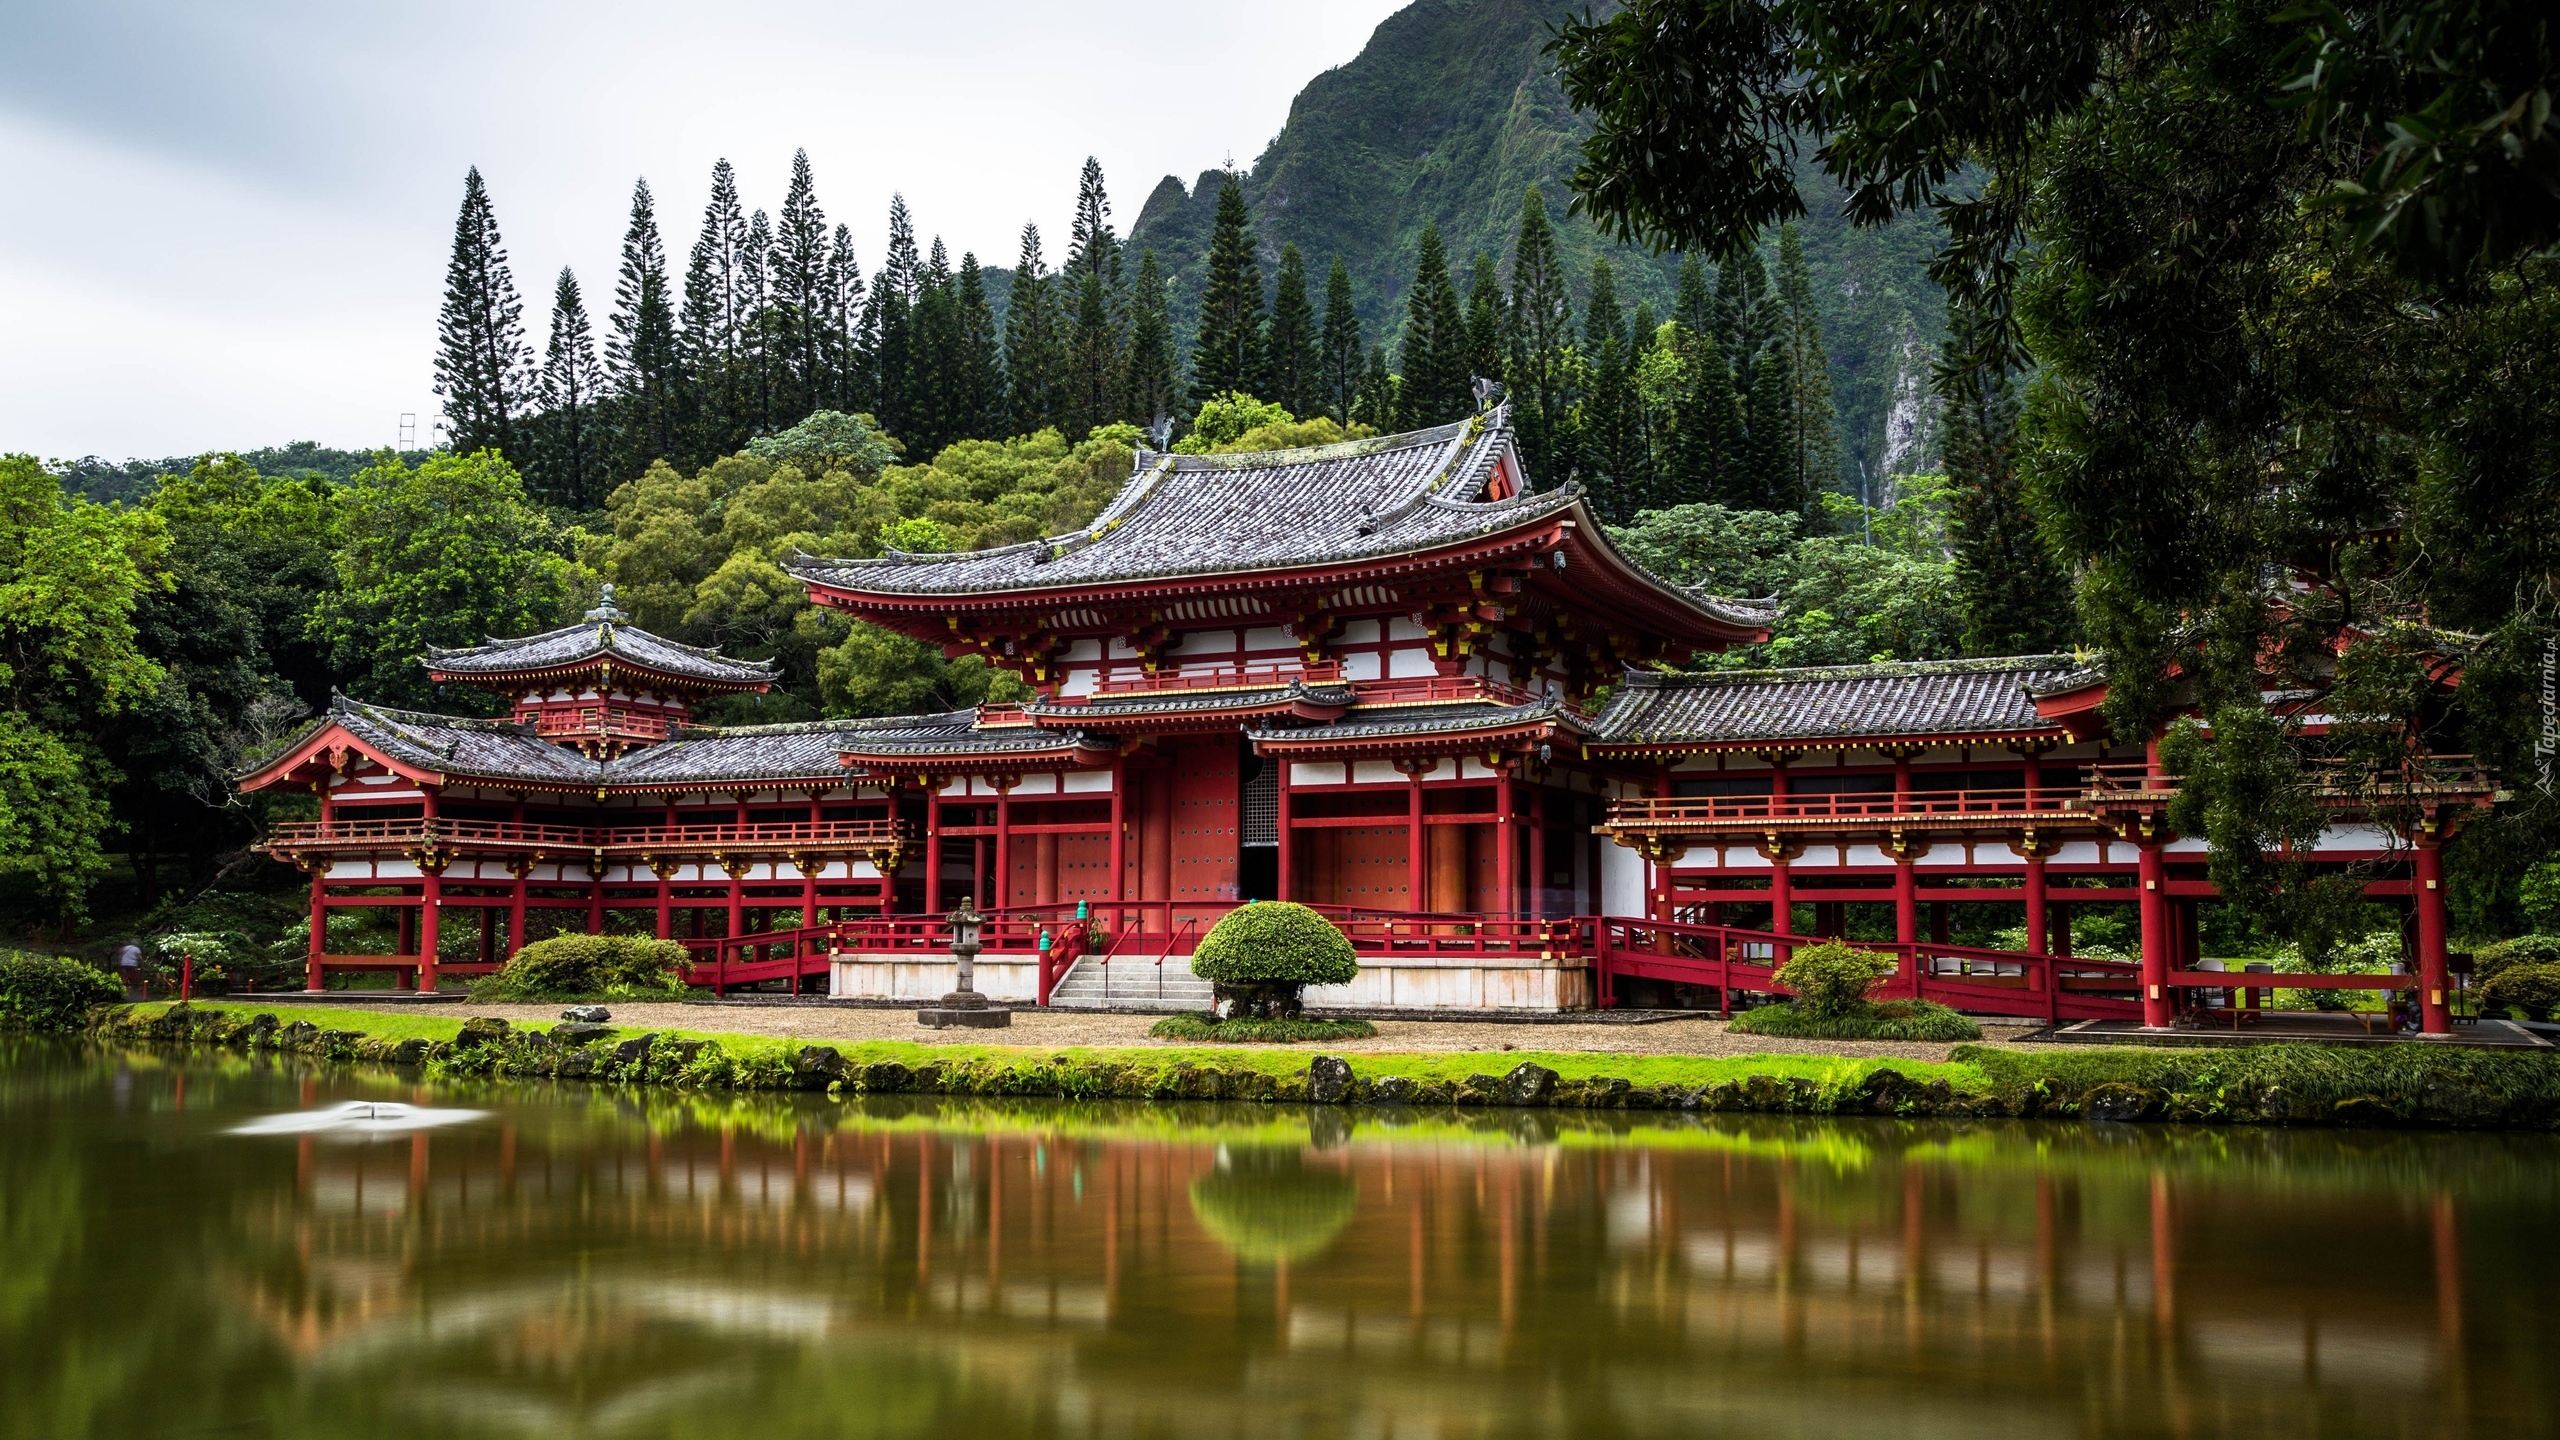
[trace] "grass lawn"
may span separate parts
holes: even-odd
[[[1980,1091],[1987,1081],[1973,1064],[1799,1055],[1724,1056],[1619,1056],[1599,1052],[1491,1051],[1404,1053],[1365,1052],[1349,1057],[1356,1073],[1369,1080],[1393,1076],[1456,1082],[1476,1074],[1500,1075],[1527,1061],[1546,1066],[1567,1081],[1611,1076],[1638,1086],[1673,1084],[1693,1088],[1756,1076],[1833,1082],[1887,1066],[1921,1081],[1943,1078],[1959,1090]],[[834,1047],[854,1065],[894,1061],[912,1068],[970,1062],[1006,1067],[1064,1060],[1072,1064],[1160,1072],[1187,1063],[1204,1069],[1247,1070],[1278,1076],[1303,1074],[1322,1046],[1304,1044],[1113,1047],[1047,1047],[901,1041],[835,1042]],[[410,1039],[452,1040],[462,1026],[460,1017],[309,1006],[274,1007],[248,1002],[212,1001],[195,1006],[246,1016],[270,1010],[286,1023],[306,1019],[323,1030],[353,1031],[394,1041]],[[804,1042],[794,1039],[706,1031],[658,1030],[661,1038],[716,1041],[724,1050],[739,1056],[795,1052]],[[144,1015],[166,1009],[165,1002],[136,1007]]]

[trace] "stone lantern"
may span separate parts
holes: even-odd
[[[934,1003],[918,1009],[919,1024],[931,1028],[1009,1028],[1011,1010],[993,1005],[974,989],[974,960],[982,948],[980,934],[984,919],[967,896],[947,918],[952,935],[951,951],[957,966],[955,989]]]

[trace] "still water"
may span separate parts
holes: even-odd
[[[1373,1118],[1277,1107],[1157,1107],[613,1095],[581,1087],[435,1087],[263,1060],[93,1052],[30,1043],[0,1049],[0,1433],[13,1437],[244,1435],[401,1437],[1652,1436],[2549,1435],[2560,1385],[2560,1143],[2550,1138],[1504,1113]],[[313,1129],[269,1117],[395,1101]]]

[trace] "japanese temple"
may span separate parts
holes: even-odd
[[[1620,554],[1578,488],[1534,489],[1500,406],[1454,426],[1306,449],[1215,457],[1140,452],[1124,490],[1083,530],[982,552],[795,562],[813,602],[1019,675],[1031,698],[945,714],[746,727],[692,724],[704,698],[770,689],[774,668],[645,634],[606,597],[576,626],[422,657],[432,679],[503,695],[508,719],[464,719],[340,700],[242,787],[316,794],[318,818],[275,824],[263,848],[311,875],[310,987],[337,971],[388,970],[417,989],[492,968],[531,932],[624,929],[685,941],[695,984],[819,986],[840,997],[930,997],[952,984],[942,914],[966,897],[991,916],[979,987],[1004,1000],[1142,1007],[1197,995],[1185,959],[1200,934],[1234,904],[1288,898],[1324,909],[1362,952],[1358,981],[1309,991],[1310,1004],[1404,1010],[1718,1004],[1771,988],[1770,971],[1800,936],[1845,934],[1848,905],[1891,906],[1900,973],[1889,987],[1983,1013],[2194,1024],[2199,1011],[2255,1009],[2274,978],[2217,969],[2198,947],[2197,904],[2213,896],[2202,839],[2172,834],[2156,736],[2109,733],[2105,675],[2065,655],[1748,672],[1681,668],[1769,634],[1775,606],[1670,585]],[[2449,1029],[2440,842],[2496,793],[2463,757],[2418,757],[2388,789],[2338,787],[2315,860],[2372,874],[2367,893],[2407,905],[2414,977],[2283,977],[2419,991],[2425,1031]],[[2073,955],[2073,916],[2083,905],[2138,906],[2140,958]],[[1994,951],[1948,943],[1955,905],[2021,906],[2024,946]],[[397,912],[394,954],[333,953],[326,914],[371,906]]]

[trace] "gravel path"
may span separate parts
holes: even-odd
[[[1821,1054],[1943,1061],[1953,1047],[1942,1043],[1804,1041],[1732,1033],[1725,1022],[1707,1016],[1640,1023],[1379,1020],[1376,1038],[1279,1047],[1308,1053],[1445,1052],[1528,1050],[1646,1055]],[[887,1040],[978,1042],[1047,1049],[1074,1046],[1157,1046],[1185,1043],[1157,1040],[1146,1034],[1156,1015],[1019,1010],[1008,1030],[934,1033],[917,1025],[912,1010],[820,1005],[714,1003],[617,1004],[611,1007],[614,1025],[634,1030],[666,1029],[776,1036],[816,1042]],[[518,1024],[556,1021],[561,1005],[489,1004],[434,1007],[438,1015],[494,1015]],[[1985,1041],[2010,1044],[2033,1027],[1985,1023]],[[414,1004],[367,1006],[351,999],[337,1002],[348,1008],[418,1011]]]

